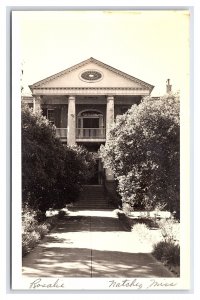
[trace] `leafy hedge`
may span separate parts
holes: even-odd
[[[64,146],[61,142],[55,135],[55,128],[49,124],[48,120],[38,111],[35,113],[24,104],[22,107],[22,200],[32,208],[44,212],[50,208],[62,208],[68,203],[76,199],[78,195],[82,185],[87,178],[91,175],[94,168],[95,160],[92,154],[87,151],[86,149],[79,146],[70,147]]]
[[[160,100],[155,100],[150,97],[146,97],[139,105],[133,105],[131,109],[122,116],[118,116],[114,125],[110,132],[110,136],[105,145],[101,147],[101,156],[105,166],[113,170],[118,184],[118,189],[122,198],[123,204],[128,204],[132,209],[139,210],[153,210],[155,206],[159,204],[163,205],[166,204],[166,209],[172,212],[176,211],[176,217],[179,218],[180,204],[180,186],[180,151],[179,147],[180,145],[179,138],[180,134],[179,113],[179,94],[163,96]]]
[[[22,254],[23,256],[27,253],[31,251],[31,249],[35,247],[40,240],[47,234],[52,227],[53,223],[51,222],[39,222],[37,217],[38,211],[31,209],[28,205],[24,205],[22,212]]]
[[[164,241],[162,241],[154,245],[153,253],[152,251],[153,256],[165,264],[169,266],[180,266],[180,247],[179,245],[172,242]]]

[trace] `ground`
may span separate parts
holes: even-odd
[[[111,210],[97,211],[93,210],[72,211],[69,215],[58,221],[57,225],[40,243],[33,251],[24,257],[23,262],[23,275],[27,277],[95,277],[127,277],[131,278],[140,277],[148,278],[153,277],[173,277],[173,274],[168,271],[163,265],[152,257],[150,248],[143,243],[137,233],[128,232],[123,229],[115,213]]]

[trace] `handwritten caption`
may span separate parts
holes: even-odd
[[[140,280],[136,279],[131,280],[125,279],[123,280],[110,280],[109,283],[109,288],[129,288],[140,289],[159,288],[170,288],[175,287],[177,283],[176,283],[172,281],[161,280],[149,279],[144,281],[146,282],[141,282]]]
[[[37,279],[30,283],[30,284],[29,288],[32,289],[38,289],[42,288],[53,289],[61,289],[59,288],[63,289],[64,287],[64,283],[59,279],[58,279],[53,282],[49,283],[45,281],[40,278],[37,278]]]
[[[145,289],[167,289],[174,288],[177,284],[177,283],[170,279],[151,279],[141,280],[134,278],[136,279],[125,279],[117,280],[111,279],[113,280],[105,281],[109,284],[105,287],[107,288],[114,289],[136,289],[140,290]],[[29,284],[29,289],[64,289],[65,287],[64,283],[64,279],[55,279],[55,281],[49,281],[45,279],[39,278],[37,278]],[[104,290],[105,286],[101,288]]]

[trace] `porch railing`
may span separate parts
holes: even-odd
[[[56,136],[60,138],[67,138],[67,128],[56,128]]]
[[[77,128],[76,131],[76,138],[79,139],[105,139],[106,135],[106,133],[105,128]]]
[[[105,139],[106,137],[106,133],[105,128],[76,128],[76,138],[79,139]],[[56,136],[60,138],[67,138],[67,128],[56,128]]]

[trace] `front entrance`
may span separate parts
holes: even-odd
[[[94,173],[93,177],[89,180],[87,184],[90,185],[102,185],[103,183],[104,172],[103,165],[100,159],[96,159],[96,161]]]
[[[86,142],[88,143],[78,143],[76,144],[81,145],[84,147],[90,152],[94,154],[96,162],[95,167],[94,173],[92,177],[84,184],[88,185],[102,185],[104,180],[105,174],[105,170],[104,170],[102,161],[99,157],[98,155],[98,151],[102,143]]]
[[[99,183],[99,178],[98,174],[99,170],[98,161],[96,161],[94,173],[93,177],[89,179],[91,180],[88,181],[88,185],[98,185]]]

